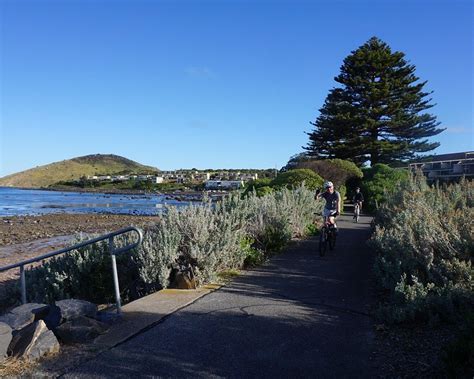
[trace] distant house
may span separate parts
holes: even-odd
[[[111,176],[109,175],[102,175],[104,176],[99,176],[98,175],[97,180],[102,181],[106,181],[111,180]]]
[[[244,181],[255,180],[259,179],[258,178],[258,174],[257,173],[253,174],[240,174],[240,172],[238,178]]]
[[[474,151],[466,152],[438,155],[439,156],[434,156],[425,160],[409,164],[409,168],[413,171],[420,169],[429,181],[454,181],[464,177],[470,179],[474,179]]]
[[[205,188],[208,190],[227,190],[238,189],[244,186],[244,182],[241,180],[209,180],[205,182]]]
[[[126,181],[129,180],[129,176],[125,175],[117,175],[112,177],[112,180],[118,182],[122,181]]]

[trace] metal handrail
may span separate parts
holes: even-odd
[[[121,315],[121,303],[117,269],[116,264],[116,255],[126,252],[140,245],[143,239],[143,234],[140,229],[133,227],[129,227],[94,238],[93,239],[81,242],[70,247],[51,252],[40,256],[5,266],[0,267],[0,272],[8,271],[8,270],[19,267],[20,269],[21,292],[22,296],[22,303],[26,304],[26,283],[24,266],[33,263],[41,261],[45,259],[65,253],[108,239],[109,242],[108,247],[112,262],[112,267],[116,301],[117,309],[117,313]],[[134,243],[122,247],[117,249],[114,248],[114,237],[130,232],[135,232],[138,236],[138,240]]]

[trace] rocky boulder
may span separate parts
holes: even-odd
[[[35,321],[37,314],[40,314],[44,312],[48,309],[48,305],[44,304],[32,303],[27,303],[13,309],[6,314],[0,317],[0,322],[3,322],[9,325],[13,330],[17,330],[21,329]]]
[[[173,285],[174,288],[181,289],[195,289],[197,288],[197,284],[195,279],[193,275],[192,275],[188,272],[177,272],[175,278]]]
[[[64,300],[56,301],[55,304],[60,309],[62,321],[67,321],[72,320],[79,317],[84,316],[92,318],[95,318],[97,311],[97,306],[94,304],[83,300],[73,299],[68,299]]]
[[[105,333],[108,329],[108,325],[93,319],[86,317],[82,316],[69,321],[68,321],[60,325],[55,331],[56,335],[59,337],[62,342],[67,343],[82,343],[90,341],[94,339],[101,334]]]
[[[0,322],[0,363],[3,362],[7,354],[7,351],[12,339],[12,328],[7,324],[3,322]]]
[[[31,360],[35,360],[47,354],[55,353],[59,351],[59,343],[53,332],[48,329],[44,321],[40,320],[25,327],[17,332],[10,343],[9,350],[10,355],[17,357],[22,357]]]
[[[59,326],[61,322],[62,317],[61,315],[61,311],[59,307],[55,305],[50,305],[47,310],[47,312],[42,312],[41,314],[37,314],[37,319],[36,317],[35,321],[42,319],[46,324],[48,328],[48,329],[53,330]]]

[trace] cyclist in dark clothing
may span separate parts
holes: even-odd
[[[355,195],[353,197],[353,204],[359,203],[359,210],[362,210],[362,204],[364,201],[364,197],[362,193],[360,192],[360,188],[358,187],[357,186]]]

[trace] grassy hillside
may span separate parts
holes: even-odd
[[[117,155],[110,155],[96,154],[71,159],[53,163],[6,176],[0,179],[0,186],[8,186],[28,188],[36,187],[47,187],[62,181],[67,181],[76,180],[85,175],[103,175],[139,173],[155,173],[160,170],[153,167],[142,165],[136,162]]]

